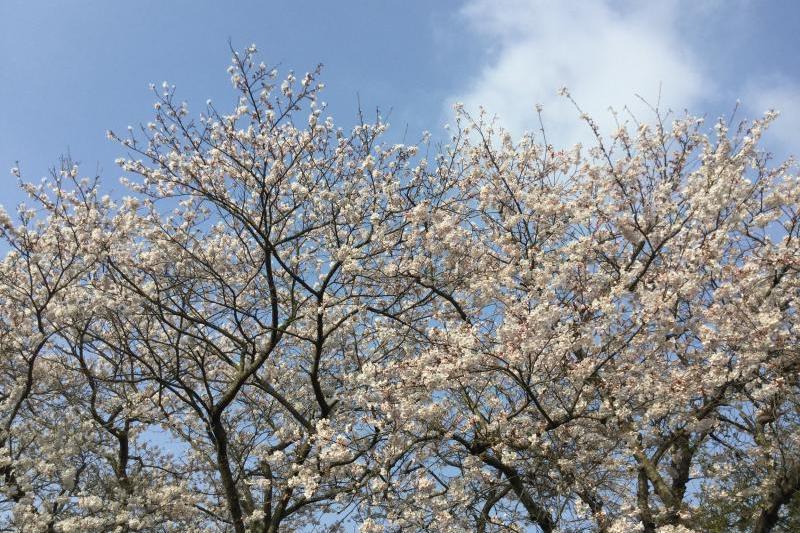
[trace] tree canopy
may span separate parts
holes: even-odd
[[[168,85],[157,89],[154,121],[124,135],[108,132],[123,148],[126,195],[106,195],[98,177],[87,178],[67,159],[41,184],[21,181],[31,200],[13,215],[0,210],[0,232],[8,251],[0,265],[0,525],[5,530],[56,532],[501,531],[788,531],[797,528],[800,481],[798,306],[800,299],[800,184],[794,162],[774,163],[758,142],[775,115],[733,126],[655,111],[649,124],[628,120],[606,136],[589,116],[583,117],[596,142],[562,149],[547,144],[544,130],[515,138],[484,114],[473,116],[459,107],[450,137],[442,143],[390,144],[382,140],[387,126],[379,116],[345,131],[324,115],[318,69],[298,80],[258,63],[252,48],[235,54],[229,72],[237,99],[228,115],[210,103],[196,116]]]

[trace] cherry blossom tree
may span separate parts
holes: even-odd
[[[155,119],[126,135],[108,134],[124,148],[125,195],[111,194],[67,160],[40,184],[22,184],[31,201],[13,217],[2,211],[0,227],[8,252],[0,267],[0,523],[7,530],[38,531],[503,531],[790,531],[800,483],[797,327],[800,187],[793,162],[775,164],[758,143],[773,114],[731,130],[721,121],[708,133],[703,120],[655,113],[649,124],[628,120],[609,136],[584,115],[596,143],[559,150],[548,144],[544,130],[515,139],[494,121],[457,109],[452,137],[437,146],[424,136],[419,146],[388,144],[380,115],[345,132],[326,117],[317,70],[298,79],[258,63],[254,46],[234,56],[229,72],[237,101],[228,115],[209,102],[196,117],[168,83],[155,89]]]
[[[3,262],[0,289],[0,324],[2,427],[0,431],[2,490],[1,516],[4,527],[21,531],[98,531],[143,529],[171,531],[174,520],[182,516],[193,521],[193,498],[178,473],[164,467],[162,453],[138,437],[147,423],[152,423],[148,401],[154,390],[147,386],[141,387],[128,363],[96,349],[88,333],[96,322],[102,265],[116,231],[110,213],[114,205],[108,196],[99,196],[97,179],[78,179],[78,168],[65,160],[49,181],[39,185],[23,185],[36,207],[20,207],[16,224],[4,210],[0,215],[0,230],[9,250]]]
[[[434,179],[449,186],[445,203],[421,204],[410,213],[412,238],[421,242],[423,252],[411,249],[395,268],[436,288],[443,297],[434,304],[429,346],[417,357],[380,368],[374,379],[385,401],[412,415],[411,435],[439,434],[416,449],[416,480],[398,471],[396,485],[408,487],[381,517],[411,529],[484,530],[534,523],[542,530],[690,530],[699,526],[700,501],[713,507],[721,500],[747,509],[744,523],[724,525],[768,532],[780,519],[781,508],[798,492],[796,307],[797,281],[798,182],[789,164],[772,167],[756,145],[772,114],[730,135],[724,123],[717,124],[714,138],[701,134],[702,122],[687,116],[666,127],[660,118],[654,126],[622,127],[606,140],[589,117],[586,124],[597,134],[597,146],[557,152],[528,135],[516,143],[502,130],[462,113],[459,130],[437,160]],[[748,478],[744,488],[729,482],[737,471]]]

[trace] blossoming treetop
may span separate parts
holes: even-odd
[[[23,184],[33,201],[13,218],[2,211],[0,229],[9,251],[0,265],[0,520],[6,528],[28,531],[335,531],[357,526],[363,531],[611,531],[768,530],[787,526],[800,484],[798,429],[798,257],[800,186],[791,164],[773,165],[757,143],[773,114],[732,131],[722,122],[709,137],[694,117],[625,125],[606,138],[588,116],[597,144],[558,151],[529,134],[516,141],[493,122],[460,111],[449,144],[418,147],[382,143],[385,124],[378,118],[346,132],[323,116],[316,71],[298,80],[256,63],[253,47],[233,58],[230,76],[238,98],[232,114],[223,114],[211,104],[194,120],[169,85],[157,92],[155,120],[120,140],[129,196],[110,198],[68,162],[40,185]]]

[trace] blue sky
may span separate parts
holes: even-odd
[[[595,1],[555,2],[511,0],[370,1],[173,1],[3,0],[0,4],[0,103],[0,203],[10,209],[22,199],[8,170],[18,162],[26,179],[37,180],[67,151],[91,174],[99,168],[107,183],[115,184],[120,173],[112,161],[123,154],[122,148],[105,138],[106,129],[122,130],[151,119],[153,99],[147,84],[166,80],[177,85],[179,95],[198,110],[209,97],[221,108],[233,99],[225,69],[229,60],[228,38],[237,49],[256,43],[265,62],[302,73],[324,63],[325,99],[338,125],[349,127],[354,121],[358,99],[367,111],[380,106],[392,125],[391,140],[416,141],[423,129],[440,136],[453,102],[464,101],[471,110],[482,103],[515,133],[536,128],[534,106],[542,103],[550,140],[562,145],[584,140],[586,133],[574,110],[555,94],[565,84],[585,109],[607,124],[609,104],[619,109],[628,104],[637,115],[645,113],[635,94],[666,107],[712,117],[729,114],[738,98],[742,103],[738,118],[753,117],[772,107],[784,112],[766,141],[777,154],[800,153],[800,3],[792,1],[698,1],[630,2]]]

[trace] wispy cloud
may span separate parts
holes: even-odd
[[[778,119],[771,125],[764,138],[766,145],[780,157],[784,157],[790,154],[800,155],[800,84],[783,77],[773,77],[759,80],[749,85],[744,91],[743,101],[744,107],[750,118],[758,117],[768,110],[774,109],[780,112]]]
[[[679,5],[673,2],[647,3],[642,6],[627,3],[624,10],[606,1],[578,2],[548,2],[540,0],[470,0],[460,13],[471,30],[490,44],[489,60],[461,93],[447,98],[447,104],[462,101],[468,110],[475,111],[480,104],[490,113],[498,115],[503,125],[515,134],[538,129],[535,106],[542,103],[549,139],[556,144],[570,144],[588,139],[588,131],[571,104],[557,95],[558,88],[565,85],[584,110],[606,128],[613,124],[609,106],[621,111],[626,106],[643,119],[653,115],[637,95],[663,110],[670,108],[677,111],[696,106],[713,90],[713,84],[699,60],[681,37],[678,25]]]

